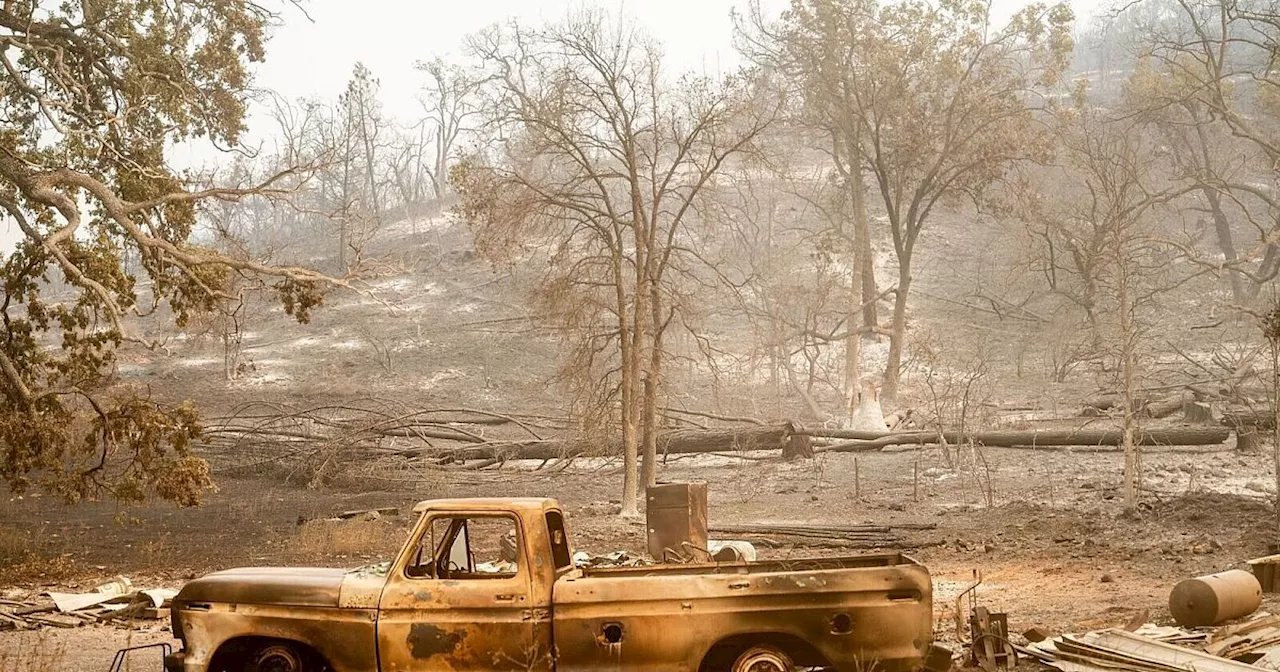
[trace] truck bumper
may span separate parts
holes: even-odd
[[[163,667],[165,672],[186,672],[186,652],[181,650],[164,656]]]

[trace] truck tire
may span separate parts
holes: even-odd
[[[770,645],[762,645],[749,648],[736,658],[729,672],[791,672],[794,668],[791,658],[782,650]]]
[[[274,642],[263,646],[251,654],[246,668],[247,672],[311,672],[320,669],[309,663],[308,657],[296,647],[286,642]]]

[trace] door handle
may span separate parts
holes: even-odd
[[[513,594],[500,594],[495,596],[495,600],[499,602],[514,602],[516,596]]]

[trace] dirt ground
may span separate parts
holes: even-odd
[[[664,479],[709,481],[711,523],[770,521],[936,523],[936,529],[901,532],[904,550],[928,565],[934,577],[937,637],[952,639],[953,598],[977,568],[984,576],[978,599],[994,610],[1008,612],[1015,631],[1036,625],[1063,632],[1123,624],[1145,609],[1155,622],[1168,622],[1167,591],[1181,578],[1242,566],[1245,560],[1265,554],[1278,538],[1267,490],[1273,479],[1268,456],[1192,450],[1153,452],[1145,456],[1147,490],[1139,517],[1122,517],[1117,478],[1121,457],[1115,452],[1056,452],[990,448],[980,456],[961,453],[952,469],[937,450],[822,455],[807,463],[701,457],[672,460],[663,472]],[[379,489],[375,479],[322,490],[289,487],[259,478],[223,479],[204,507],[184,510],[162,504],[124,509],[107,505],[68,506],[41,496],[0,498],[0,593],[25,594],[51,588],[84,588],[116,575],[129,576],[136,585],[179,586],[183,580],[216,569],[247,565],[321,564],[356,567],[394,552],[409,521],[404,516],[372,522],[328,538],[300,521],[351,509],[398,506],[405,510],[419,499],[460,496],[555,496],[569,512],[576,548],[592,552],[643,548],[643,527],[608,513],[608,502],[621,488],[616,466],[587,464],[556,474],[511,469],[442,475],[430,482],[408,482],[388,476]],[[152,622],[133,628],[106,627],[0,634],[0,668],[7,670],[106,670],[117,647],[168,639],[164,624]],[[130,670],[159,670],[157,653],[137,654]],[[761,549],[766,556],[837,553],[832,549]]]

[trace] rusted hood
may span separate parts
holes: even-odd
[[[293,606],[338,607],[341,587],[348,570],[320,568],[238,568],[213,573],[187,583],[175,599],[184,602],[209,602]]]

